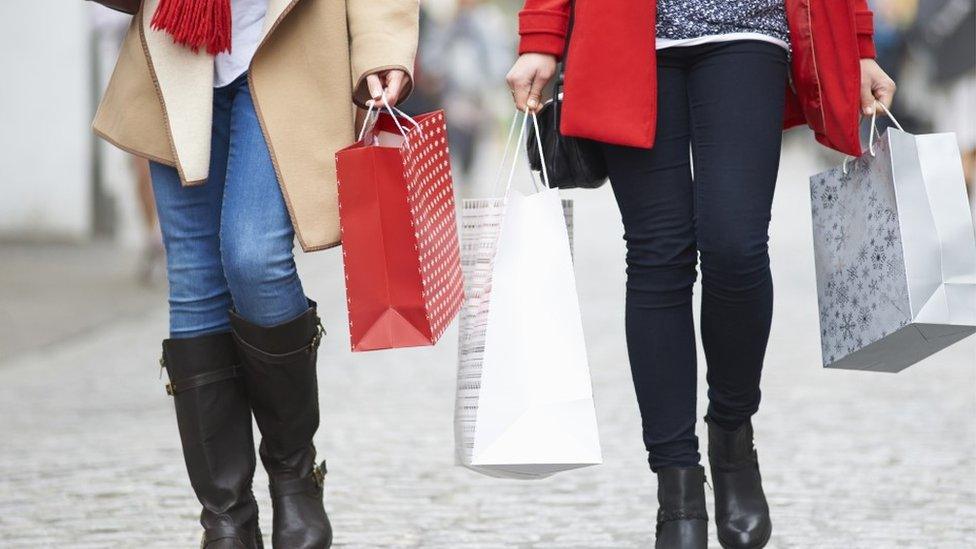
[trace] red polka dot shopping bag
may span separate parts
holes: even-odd
[[[369,111],[358,141],[336,153],[339,212],[352,351],[361,351],[435,344],[461,308],[463,292],[452,177],[448,151],[445,114],[440,110],[411,118],[401,111],[387,108],[387,112]]]

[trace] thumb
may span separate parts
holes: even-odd
[[[366,80],[368,89],[371,97],[375,101],[377,106],[381,106],[382,104],[381,100],[384,91],[384,87],[377,73],[368,75]]]

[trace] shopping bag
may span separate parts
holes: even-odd
[[[444,112],[437,111],[412,118],[388,107],[386,113],[369,111],[357,143],[337,152],[338,199],[351,345],[353,351],[359,351],[435,344],[459,310],[463,297],[454,197]]]
[[[462,261],[465,277],[466,295],[459,322],[458,378],[455,417],[456,463],[486,475],[522,479],[544,478],[560,471],[602,463],[602,459],[567,226],[571,219],[571,202],[560,200],[558,190],[550,187],[544,173],[545,186],[526,196],[511,188],[514,164],[503,197],[462,201]],[[521,142],[527,121],[524,116],[517,142]]]
[[[976,332],[976,240],[968,207],[960,157],[953,133],[914,135],[906,132],[897,124],[876,141],[877,130],[872,128],[868,152],[853,161],[811,177],[810,182],[823,363],[824,367],[897,372]]]

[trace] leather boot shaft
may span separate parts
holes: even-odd
[[[200,521],[204,529],[202,545],[205,549],[263,548],[258,522],[258,509],[252,491],[252,479],[256,464],[250,412],[242,376],[242,370],[235,342],[229,332],[182,339],[170,339],[163,342],[162,364],[167,369],[170,381],[166,390],[173,398],[184,457],[191,485],[202,506]]]
[[[314,303],[310,301],[310,308],[298,317],[276,326],[262,327],[250,322],[232,311],[231,322],[244,365],[244,378],[255,419],[261,432],[260,457],[269,476],[274,514],[273,546],[277,549],[323,549],[331,546],[332,531],[323,503],[325,464],[316,465],[316,452],[312,441],[319,424],[319,414],[316,365],[319,342],[324,333]]]
[[[726,430],[707,417],[709,446],[708,453],[715,498],[715,515],[718,539],[723,547],[729,549],[755,549],[763,547],[768,543],[772,529],[768,505],[763,489],[751,421],[747,421],[734,430]]]
[[[656,549],[706,549],[708,518],[706,508],[704,490],[705,476],[703,466],[693,467],[668,467],[657,470],[658,486],[657,494],[659,506],[657,520]]]

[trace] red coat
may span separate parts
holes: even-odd
[[[583,137],[616,144],[647,148],[654,144],[657,106],[655,39],[656,2],[652,0],[575,0],[575,19],[567,56],[561,129],[565,135]],[[872,14],[864,0],[785,0],[792,47],[791,79],[788,83],[785,127],[806,123],[814,132],[819,143],[855,157],[861,153],[858,129],[860,114],[860,58],[874,58]],[[520,53],[535,52],[563,56],[571,0],[526,0],[520,15]]]

